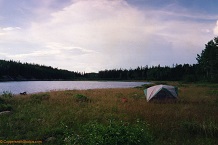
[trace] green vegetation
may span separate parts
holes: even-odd
[[[49,100],[50,96],[50,94],[46,93],[42,93],[40,94],[34,94],[30,96],[30,100],[34,103],[40,103],[44,100]]]
[[[81,94],[77,94],[75,95],[74,96],[75,100],[78,102],[88,102],[90,100],[89,97],[86,96]]]
[[[3,94],[0,96],[5,99],[9,99],[13,97],[13,94],[11,92],[7,91],[3,91]]]
[[[218,128],[217,123],[216,123],[213,121],[209,121],[201,123],[198,123],[194,121],[188,121],[181,123],[182,127],[183,128],[192,136],[200,135],[208,137],[218,137]]]
[[[19,80],[17,81],[33,80],[72,80],[77,79],[81,77],[81,74],[76,72],[73,72],[69,71],[50,67],[52,66],[47,66],[35,64],[23,63],[10,60],[11,61],[1,60],[0,61],[0,81],[14,81]]]
[[[11,111],[12,110],[12,106],[10,104],[4,103],[0,103],[0,111]],[[0,100],[1,102],[1,98]]]
[[[0,97],[0,111],[11,111],[12,110],[12,106],[8,103],[9,101],[13,96],[14,95],[10,92],[4,91],[2,95]]]
[[[148,130],[147,125],[146,123],[138,121],[133,125],[131,125],[127,122],[120,122],[109,120],[109,123],[105,125],[106,124],[101,124],[95,121],[94,122],[90,122],[86,124],[81,127],[80,134],[75,134],[73,133],[66,136],[65,140],[64,140],[66,144],[70,144],[85,145],[85,144],[94,145],[98,144],[103,145],[117,145],[121,144],[138,145],[147,145],[152,143],[152,137]]]
[[[218,37],[215,38],[207,43],[205,49],[203,50],[202,51],[200,55],[197,55],[197,59],[199,66],[199,71],[201,71],[202,77],[203,77],[212,82],[218,82]]]
[[[172,103],[148,103],[145,98],[143,92],[143,88],[113,89],[76,90],[58,91],[28,95],[20,95],[7,99],[0,97],[0,104],[7,104],[11,106],[12,113],[8,114],[4,114],[0,115],[0,140],[38,140],[42,141],[46,144],[106,144],[133,144],[176,145],[180,144],[191,145],[201,145],[205,144],[210,145],[218,144],[218,118],[217,114],[218,110],[218,96],[217,92],[218,88],[218,84],[188,84],[173,82],[163,82],[170,85],[174,85],[179,87],[179,101]],[[123,97],[128,100],[123,102]]]

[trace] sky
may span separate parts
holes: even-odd
[[[72,71],[85,72],[96,72],[107,69],[126,69],[135,68],[139,66],[158,66],[173,66],[173,64],[197,64],[196,57],[204,49],[207,42],[218,36],[218,0],[0,0],[0,59],[9,60],[39,64]]]

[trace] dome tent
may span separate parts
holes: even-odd
[[[147,101],[156,100],[161,100],[176,99],[178,98],[178,91],[177,87],[173,86],[165,85],[157,85],[150,87],[144,90],[144,92],[146,96]]]

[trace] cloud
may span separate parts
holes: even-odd
[[[146,25],[146,23],[153,23],[151,22],[147,22],[141,12],[129,6],[126,2],[122,1],[108,1],[78,1],[58,12],[52,14],[52,18],[48,21],[43,23],[33,23],[30,31],[34,39],[44,44],[48,47],[48,43],[52,44],[57,43],[62,45],[57,46],[53,46],[49,45],[50,48],[57,49],[62,51],[67,49],[64,48],[71,48],[66,55],[71,54],[74,58],[76,54],[79,54],[74,50],[80,51],[80,57],[77,61],[73,62],[76,65],[78,61],[82,61],[88,66],[82,66],[86,68],[93,66],[89,64],[98,64],[102,68],[106,67],[110,64],[112,68],[115,63],[121,66],[120,61],[124,58],[128,58],[134,51],[138,51],[138,53],[141,53],[143,49],[138,43],[140,41],[146,44],[146,37],[156,29],[151,25]],[[94,59],[90,59],[90,55],[97,55]],[[89,55],[86,53],[90,53]]]
[[[215,35],[218,35],[218,21],[217,19],[216,25],[213,31]]]
[[[10,31],[22,29],[19,27],[6,27],[1,29],[4,31]]]
[[[14,31],[22,29],[19,27],[0,27],[0,36],[3,35],[1,36],[9,34],[11,32],[9,31]]]
[[[139,17],[140,13],[130,7],[126,4],[120,3],[124,1],[108,1],[104,0],[100,2],[98,1],[79,1],[66,8],[61,11],[52,14],[52,19],[46,23],[39,24],[35,22],[32,26],[32,30],[37,38],[42,40],[58,41],[61,40],[60,37],[64,40],[69,40],[70,42],[87,43],[97,44],[97,45],[105,43],[130,39],[132,38],[130,36],[135,34],[135,31],[140,30],[143,26],[143,20],[139,20],[144,17]],[[45,34],[43,40],[42,39],[40,35]],[[35,30],[40,30],[37,35]],[[151,29],[147,28],[147,31],[151,31]]]
[[[205,43],[212,38],[213,24],[202,21],[195,21],[196,19],[203,19],[198,16],[191,16],[187,11],[180,14],[168,9],[158,10],[151,8],[137,9],[123,0],[73,0],[71,4],[55,11],[49,9],[49,16],[46,14],[46,19],[42,18],[31,21],[30,25],[24,28],[14,27],[5,27],[0,29],[0,45],[1,55],[7,55],[7,58],[43,64],[75,71],[85,71],[90,72],[105,69],[122,68],[126,68],[149,65],[171,65],[174,63],[194,63],[196,54],[201,52]],[[39,14],[48,13],[48,9],[45,8],[52,3],[44,3],[42,8],[37,13]],[[212,19],[209,15],[206,19]],[[214,29],[214,33],[218,31]],[[195,20],[190,20],[194,17]]]

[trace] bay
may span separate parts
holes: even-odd
[[[128,82],[110,81],[23,81],[19,82],[0,82],[0,92],[1,94],[5,91],[11,92],[13,94],[18,94],[22,92],[26,92],[30,94],[33,93],[46,92],[50,91],[65,90],[80,90],[108,88],[130,88],[140,86],[144,84],[149,84],[149,82]]]

